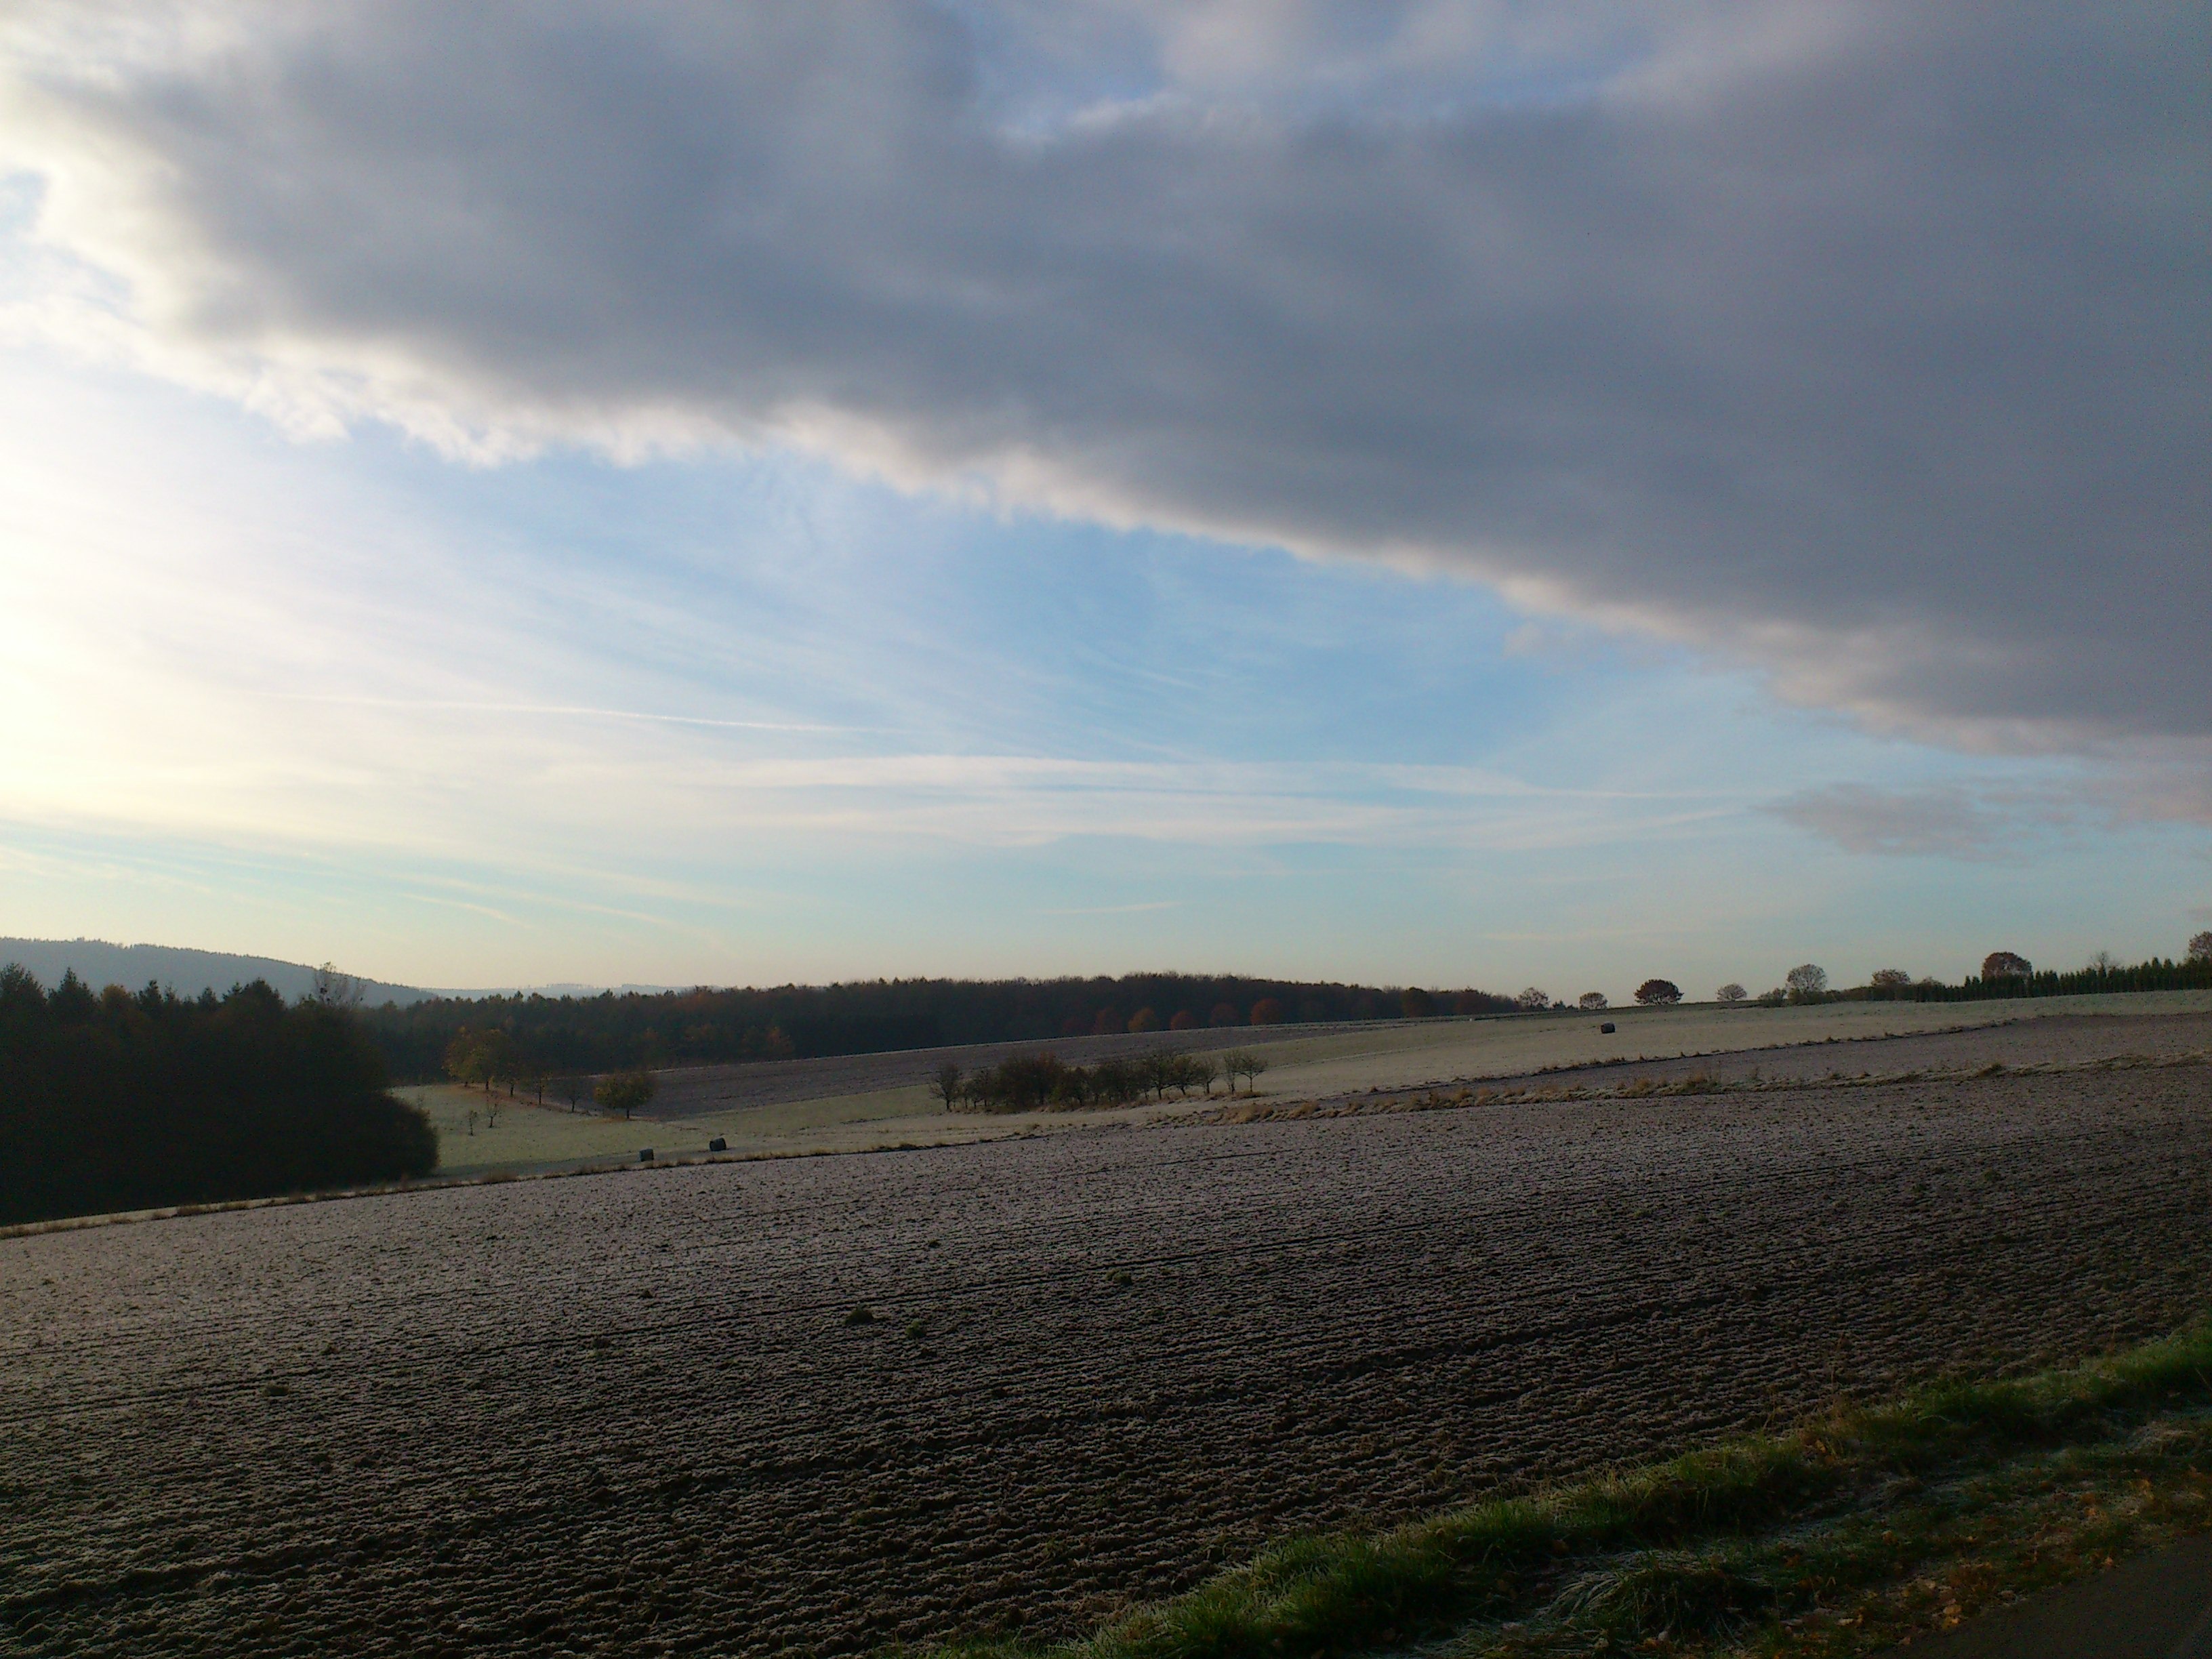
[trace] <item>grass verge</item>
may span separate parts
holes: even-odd
[[[1751,1437],[1632,1471],[1456,1510],[1384,1533],[1313,1536],[1288,1542],[1180,1597],[1133,1611],[1079,1642],[1042,1650],[1009,1644],[963,1644],[976,1659],[1324,1659],[1361,1651],[1417,1649],[1459,1659],[1611,1652],[1691,1656],[1869,1655],[2212,1523],[2212,1322],[2086,1365],[2018,1379],[1932,1386],[1885,1407],[1844,1408],[1785,1433]]]

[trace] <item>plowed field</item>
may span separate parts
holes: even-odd
[[[988,1630],[1067,1634],[1128,1600],[1173,1590],[1290,1528],[1414,1513],[1505,1481],[1648,1453],[1948,1368],[2050,1361],[2166,1328],[2203,1306],[2212,1251],[2212,1071],[2191,1066],[1065,1135],[988,1146],[518,1182],[0,1240],[0,1645],[39,1655],[853,1650]]]

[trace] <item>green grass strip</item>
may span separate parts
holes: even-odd
[[[1638,1649],[1670,1653],[1861,1652],[1868,1641],[1955,1621],[1962,1609],[2099,1563],[2100,1556],[2202,1526],[2212,1467],[2212,1323],[2198,1323],[2166,1338],[2079,1366],[2016,1379],[1936,1384],[1882,1407],[1844,1408],[1785,1432],[1748,1437],[1636,1469],[1465,1507],[1382,1532],[1313,1535],[1288,1541],[1180,1596],[1133,1611],[1080,1641],[1043,1650],[1012,1644],[963,1644],[959,1651],[991,1659],[1323,1659],[1376,1649],[1443,1645],[1462,1656]],[[1926,1575],[1966,1552],[1982,1577],[1964,1590]],[[2082,1504],[2094,1521],[2134,1516],[2127,1526],[2083,1532]],[[1915,1583],[1937,1585],[1917,1599],[1897,1588]]]

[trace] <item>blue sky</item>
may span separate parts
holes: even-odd
[[[38,712],[9,744],[9,932],[256,949],[421,982],[775,981],[887,974],[1083,972],[1170,965],[1621,994],[1647,973],[1763,985],[1808,957],[1846,976],[1891,963],[1954,975],[2002,943],[2056,959],[2166,950],[2207,871],[2199,831],[2028,825],[1969,854],[1853,853],[1775,808],[1838,784],[1889,791],[2064,788],[2079,769],[2065,762],[1961,757],[1777,702],[1756,672],[1513,609],[1483,584],[914,496],[788,455],[723,453],[629,465],[569,453],[495,467],[461,465],[387,432],[302,443],[216,400],[18,351],[10,364],[9,705]]]
[[[965,324],[850,325],[860,301],[814,296],[891,249],[840,241],[798,289],[738,267],[680,292],[705,228],[660,225],[665,270],[623,258],[594,278],[605,333],[571,308],[572,228],[488,252],[514,313],[409,296],[448,279],[380,246],[370,288],[329,229],[290,240],[219,198],[248,190],[257,156],[165,127],[161,167],[131,173],[132,123],[187,119],[192,58],[161,59],[167,95],[82,97],[20,30],[0,129],[12,207],[0,234],[0,933],[180,944],[322,961],[410,983],[677,982],[1200,969],[1621,996],[1647,975],[1763,988],[1808,958],[1847,983],[1882,965],[1955,977],[2000,946],[2049,964],[2173,952],[2212,915],[2212,781],[2191,659],[2161,632],[2202,586],[2192,485],[2094,544],[2109,580],[2079,589],[2086,543],[1953,540],[1899,553],[1898,524],[1966,524],[2048,434],[1931,458],[1910,521],[1841,458],[1887,445],[1858,383],[1870,347],[1744,373],[1729,397],[1775,398],[1770,416],[1723,432],[1713,385],[1657,419],[1673,372],[1630,364],[1649,301],[1606,276],[1583,325],[1621,334],[1621,386],[1589,372],[1571,334],[1504,360],[1471,345],[1510,320],[1494,248],[1430,297],[1397,264],[1316,266],[1305,289],[1236,289],[1242,246],[1215,249],[1209,333],[1164,341],[1147,320],[1195,301],[1187,271],[1139,311],[1066,283],[1022,289],[1054,253],[1018,218],[898,267],[902,306],[1008,304],[1001,330],[948,355]],[[1293,139],[1464,83],[1535,109],[1604,98],[1615,48],[1513,38],[1413,76],[1406,40],[1444,39],[1447,6],[1411,7],[1372,40],[1270,30],[1268,9],[1212,8],[1214,35],[1170,38],[1144,9],[1024,48],[1052,67],[986,80],[1020,144],[1057,144],[1103,204],[1146,177],[1138,144],[1195,144],[1188,110],[1220,100]],[[1376,331],[1382,295],[1440,310],[1427,337],[1497,386],[1422,379],[1420,336],[1380,392],[1337,348],[1403,356]],[[1462,187],[1443,161],[1380,151],[1365,161],[1406,205]],[[1111,116],[1064,106],[1068,64],[1145,92]],[[1675,73],[1726,57],[1687,24],[1629,59]],[[313,27],[220,69],[276,87]],[[1668,304],[1722,363],[1748,359],[1730,308],[1697,322]],[[285,155],[351,189],[347,149],[320,130]],[[404,40],[376,96],[436,102]],[[845,134],[794,223],[834,220]],[[2153,691],[2115,702],[2104,661],[2135,653]],[[1081,234],[1139,249],[1149,230],[1102,207]],[[785,45],[749,38],[728,50],[738,81]],[[1261,384],[1302,354],[1338,385]],[[1257,170],[1265,160],[1193,150],[1186,167]],[[1775,61],[1821,66],[1818,31]],[[558,344],[501,358],[541,322]],[[398,247],[420,192],[389,208]]]

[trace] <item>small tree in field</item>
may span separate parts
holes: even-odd
[[[1669,981],[1655,977],[1646,981],[1635,990],[1634,998],[1638,1004],[1647,1006],[1671,1006],[1681,1002],[1683,994],[1678,986]]]
[[[657,1080],[649,1070],[637,1069],[609,1074],[601,1079],[594,1091],[594,1099],[604,1109],[619,1112],[627,1120],[653,1099],[657,1091]]]
[[[1828,976],[1825,969],[1816,964],[1807,963],[1794,968],[1784,976],[1791,1001],[1802,1003],[1817,1002],[1826,995],[1828,986]]]
[[[2192,963],[2212,963],[2212,929],[2197,933],[2191,937],[2187,945],[2187,959]]]
[[[2033,970],[2029,960],[2011,951],[1993,951],[1985,957],[1982,965],[1980,977],[1985,981],[1997,980],[2030,977]]]
[[[947,1061],[940,1065],[930,1085],[931,1092],[948,1111],[956,1109],[963,1095],[963,1075],[961,1068],[954,1062]]]
[[[1148,1006],[1139,1010],[1127,1023],[1127,1030],[1132,1034],[1144,1034],[1156,1031],[1161,1029],[1161,1022],[1155,1010]]]
[[[1548,993],[1536,987],[1531,986],[1523,989],[1515,999],[1516,1006],[1522,1012],[1529,1012],[1544,1011],[1549,1007],[1551,1000]]]
[[[482,1063],[477,1053],[477,1036],[471,1028],[462,1027],[449,1039],[443,1055],[443,1067],[447,1074],[465,1087],[482,1080]]]
[[[1717,1000],[1724,1004],[1736,1004],[1745,1001],[1749,994],[1744,986],[1738,982],[1732,981],[1719,988],[1716,994]]]
[[[1256,1077],[1267,1070],[1267,1062],[1261,1056],[1249,1051],[1237,1050],[1224,1054],[1221,1058],[1223,1068],[1229,1079],[1232,1096],[1236,1091],[1236,1080],[1241,1077],[1245,1080],[1248,1093],[1255,1087]]]
[[[1602,992],[1589,991],[1581,994],[1577,1000],[1577,1006],[1583,1011],[1591,1012],[1604,1011],[1608,1006],[1608,1000]]]

